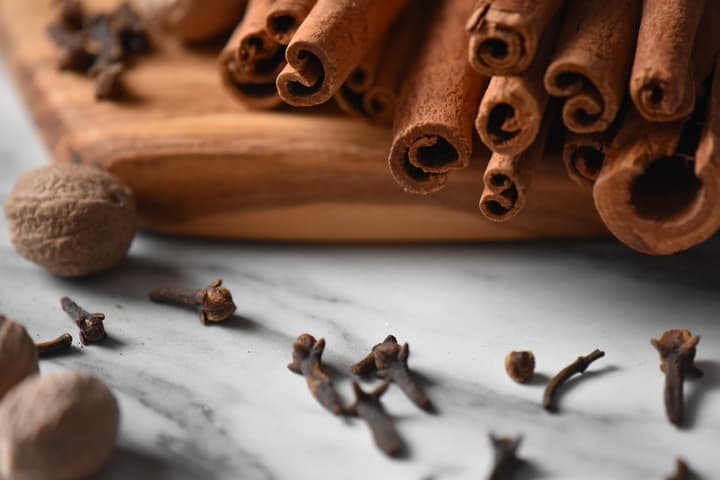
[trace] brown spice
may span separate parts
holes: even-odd
[[[306,333],[299,336],[293,344],[292,360],[287,367],[290,371],[304,376],[311,392],[318,402],[329,411],[337,416],[347,412],[341,400],[334,387],[329,376],[325,371],[322,364],[322,356],[325,346],[325,339],[316,340],[312,335]]]
[[[625,93],[632,60],[640,13],[640,0],[587,0],[580,2],[569,2],[556,48],[544,79],[545,88],[551,95],[564,98],[563,121],[568,129],[577,133],[601,132],[607,129],[615,118]]]
[[[236,309],[231,292],[222,285],[222,279],[215,279],[207,288],[199,289],[159,288],[150,291],[148,295],[149,299],[154,302],[171,304],[181,306],[200,307],[200,319],[203,324],[210,322],[215,323],[224,321],[232,317]]]
[[[170,34],[175,36],[188,43],[199,43],[217,38],[229,32],[242,17],[245,10],[245,0],[136,0],[134,4],[139,6],[144,17]]]
[[[694,363],[696,348],[700,340],[699,336],[692,335],[688,329],[673,329],[664,332],[662,336],[656,339],[651,339],[651,343],[659,353],[661,361],[661,369],[666,377],[664,393],[664,398],[667,416],[671,423],[677,426],[682,425],[684,413],[684,381],[687,374],[698,378],[704,374]]]
[[[265,29],[275,42],[282,45],[288,45],[294,36],[299,27],[303,22],[315,4],[317,0],[275,0],[267,15]]]
[[[275,83],[278,75],[285,66],[285,47],[277,43],[265,30],[265,23],[274,0],[249,0],[246,15],[235,30],[219,58],[220,71],[224,86],[233,94],[250,107],[268,109],[282,105],[282,101],[278,95]]]
[[[132,190],[123,184],[112,174],[91,166],[67,165],[50,165],[27,173],[18,180],[5,204],[5,210],[10,238],[18,253],[43,267],[52,273],[64,277],[80,277],[103,271],[115,266],[124,259],[135,234],[137,219],[135,198]]]
[[[529,381],[533,378],[535,369],[535,358],[533,352],[529,351],[511,351],[505,358],[505,368],[508,376],[518,383],[525,383]]]
[[[563,0],[528,1],[524,0],[477,0],[473,13],[466,26],[470,33],[469,42],[469,58],[473,67],[486,76],[499,75],[517,75],[525,71],[534,59],[540,38],[557,12],[563,4]]]
[[[699,49],[708,48],[704,45],[695,45],[695,38],[705,6],[705,0],[644,0],[642,14],[630,83],[630,91],[634,104],[643,117],[651,121],[668,121],[677,120],[687,116],[692,112],[696,97],[696,90],[691,68],[691,62],[694,46]]]
[[[347,79],[353,70],[387,31],[408,4],[408,0],[318,0],[316,4],[298,30],[287,48],[286,57],[288,64],[278,77],[277,86],[280,97],[288,104],[301,107],[321,104],[331,99]]]
[[[488,81],[468,65],[466,56],[467,34],[462,27],[472,9],[473,0],[448,0],[437,3],[416,59],[407,76],[399,99],[393,131],[393,142],[388,162],[393,177],[402,188],[411,193],[428,194],[442,189],[447,182],[449,171],[465,168],[469,165],[473,147],[473,121]]]
[[[65,333],[60,336],[52,340],[41,342],[35,344],[38,352],[39,356],[51,356],[66,350],[72,345],[73,339],[72,335],[68,333]]]
[[[394,457],[400,456],[404,450],[404,443],[394,426],[393,419],[387,414],[380,401],[381,396],[385,393],[389,385],[389,382],[385,382],[370,393],[364,392],[357,382],[353,382],[353,388],[355,395],[355,402],[347,411],[348,414],[357,416],[365,420],[373,435],[374,440],[379,449],[388,455]]]
[[[367,375],[375,371],[376,377],[395,383],[415,405],[424,410],[431,413],[435,411],[433,404],[417,381],[413,379],[407,363],[409,355],[409,346],[407,342],[401,346],[393,335],[388,335],[382,343],[375,345],[366,357],[351,367],[351,372],[357,375]]]
[[[87,16],[80,3],[75,0],[60,0],[58,8],[57,19],[49,26],[49,34],[58,47],[58,64],[59,68],[96,76],[96,91],[95,95],[98,100],[115,100],[121,98],[123,91],[120,85],[120,76],[131,57],[148,52],[151,44],[139,15],[127,4],[123,3],[110,13]]]
[[[39,372],[37,351],[32,340],[23,326],[0,315],[0,400],[4,397],[10,390],[27,378]]]
[[[584,373],[591,363],[600,358],[604,357],[605,353],[597,349],[586,356],[580,356],[572,363],[562,370],[550,380],[544,392],[543,401],[543,408],[548,411],[555,412],[556,408],[555,402],[558,389],[571,377],[576,374]]]
[[[79,336],[82,344],[85,345],[102,342],[106,337],[104,326],[105,315],[101,313],[89,313],[67,297],[61,298],[61,307],[73,320],[79,328],[80,332]]]
[[[667,478],[667,480],[697,480],[698,477],[694,474],[687,464],[682,458],[678,458],[676,462],[676,470],[673,475]]]

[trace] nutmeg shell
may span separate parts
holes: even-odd
[[[4,397],[10,390],[26,378],[39,373],[37,349],[33,341],[23,326],[0,315],[0,400]]]
[[[123,260],[134,236],[137,222],[135,197],[131,189],[123,184],[112,174],[94,167],[73,165],[51,165],[29,172],[19,179],[5,204],[5,209],[11,241],[20,254],[45,268],[50,272],[62,277],[80,277],[107,270]]]
[[[0,477],[16,480],[67,480],[87,477],[99,471],[108,460],[115,448],[119,422],[119,408],[114,395],[102,382],[90,376],[77,372],[65,372],[44,376],[36,376],[25,381],[10,392],[0,404]]]

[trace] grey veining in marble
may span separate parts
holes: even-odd
[[[530,463],[522,478],[603,479],[661,479],[672,471],[679,454],[706,478],[720,478],[720,243],[717,239],[688,253],[669,258],[643,257],[609,240],[464,246],[329,247],[198,241],[143,234],[137,237],[126,264],[114,271],[88,280],[65,281],[52,277],[14,253],[7,237],[4,218],[0,218],[0,311],[25,324],[33,337],[42,340],[73,328],[58,306],[60,297],[67,294],[92,311],[105,311],[110,341],[41,363],[44,373],[70,368],[88,371],[107,381],[119,398],[122,410],[120,447],[101,479],[481,479],[486,475],[492,457],[486,433],[525,434],[521,453]],[[432,416],[418,410],[394,387],[384,399],[410,449],[409,459],[392,461],[380,454],[361,421],[333,418],[312,399],[302,378],[286,370],[293,338],[306,331],[327,340],[326,358],[342,396],[349,402],[352,388],[346,370],[389,332],[411,343],[410,365],[421,374],[439,413]],[[665,420],[658,358],[648,339],[678,325],[702,336],[697,359],[706,376],[687,385],[689,428],[675,429]],[[49,160],[5,75],[0,73],[0,200],[4,200],[18,174]],[[239,315],[223,326],[202,326],[194,312],[148,303],[145,291],[156,286],[203,286],[219,275],[234,293]],[[544,380],[579,355],[598,347],[608,354],[563,390],[558,415],[546,414],[540,407]],[[505,376],[502,359],[510,349],[531,348],[536,354],[540,380],[521,387]]]

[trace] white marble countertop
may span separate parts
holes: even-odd
[[[210,242],[140,234],[132,247],[129,260],[118,270],[85,281],[64,281],[51,276],[14,253],[0,217],[0,312],[24,324],[38,341],[73,329],[58,305],[60,296],[69,295],[91,311],[105,311],[110,341],[41,363],[43,373],[69,368],[91,372],[110,384],[121,402],[122,415],[119,448],[103,479],[151,478],[156,479],[484,479],[492,459],[487,433],[524,434],[521,455],[531,463],[519,478],[662,479],[671,473],[680,454],[705,478],[720,478],[720,241],[716,240],[672,259],[638,256],[612,240],[463,246],[332,247]],[[395,387],[383,398],[409,448],[408,459],[389,460],[376,449],[363,422],[331,417],[311,397],[302,378],[287,371],[293,338],[305,331],[327,340],[326,360],[346,401],[352,400],[347,368],[389,332],[411,345],[410,367],[423,375],[439,414],[430,416],[416,409]],[[662,400],[663,377],[649,339],[672,327],[685,327],[702,336],[697,359],[706,376],[686,386],[688,428],[677,430],[666,421]],[[4,73],[0,73],[0,202],[20,173],[49,161]],[[559,415],[549,415],[540,408],[544,377],[532,385],[518,386],[505,375],[502,358],[512,349],[533,349],[541,375],[548,376],[597,346],[608,353],[562,392]],[[239,304],[238,317],[223,326],[202,326],[193,312],[148,303],[145,291],[156,286],[202,286],[221,276]]]

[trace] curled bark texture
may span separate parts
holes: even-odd
[[[713,78],[709,100],[698,103],[693,116],[686,122],[649,123],[635,112],[626,120],[612,145],[594,189],[594,199],[599,214],[611,232],[624,243],[641,252],[659,255],[671,254],[697,245],[712,236],[720,227],[720,152],[717,145],[720,140],[720,75],[716,73]]]
[[[143,11],[144,16],[163,29],[189,43],[196,43],[216,38],[230,31],[242,17],[245,8],[246,0],[147,0],[141,1],[135,0],[134,3]]]
[[[563,146],[562,157],[568,177],[582,187],[592,187],[600,174],[606,156],[611,144],[628,113],[631,102],[627,98],[623,102],[619,112],[612,124],[606,131],[586,134],[580,134],[572,132],[566,132]]]
[[[635,44],[640,12],[640,0],[588,0],[580,2],[574,1],[569,3],[565,16],[563,29],[558,39],[556,49],[545,76],[545,87],[551,95],[564,98],[563,121],[568,129],[577,133],[601,132],[608,128],[618,112],[626,88]]]
[[[531,65],[521,76],[493,76],[481,102],[475,126],[484,144],[494,152],[506,155],[516,155],[527,149],[535,139],[540,129],[545,109],[549,96],[542,83],[545,70],[554,46],[557,22],[552,22],[543,36],[537,53]]]
[[[522,73],[533,61],[541,36],[556,13],[563,4],[563,0],[478,0],[467,26],[469,33],[469,54],[470,62],[476,70],[487,76],[498,75],[516,75]]]
[[[372,122],[391,125],[394,117],[401,84],[409,67],[413,49],[418,45],[428,19],[427,9],[431,7],[431,2],[426,0],[414,0],[413,7],[400,16],[388,33],[353,71],[336,96],[336,100],[343,110],[351,114],[364,117]]]
[[[406,78],[399,100],[394,124],[393,141],[389,158],[389,167],[396,181],[408,192],[426,194],[442,189],[446,183],[448,174],[451,170],[464,168],[469,165],[473,144],[473,121],[488,81],[468,65],[465,53],[467,46],[467,33],[461,28],[472,7],[472,0],[447,0],[438,4],[425,34],[425,40]]]
[[[630,83],[630,93],[636,107],[643,117],[651,121],[671,121],[685,117],[692,112],[696,97],[695,86],[691,69],[691,60],[695,37],[705,5],[705,0],[644,0],[635,56]],[[699,44],[697,48],[708,48]]]
[[[479,203],[479,207],[483,215],[488,219],[499,222],[508,221],[519,213],[526,204],[527,194],[531,184],[534,168],[542,158],[553,117],[554,108],[549,108],[545,113],[541,132],[530,147],[519,155],[505,155],[494,153],[491,158],[486,168],[484,176],[484,187]]]
[[[276,43],[283,45],[288,45],[299,27],[305,19],[315,4],[317,0],[275,0],[268,13],[266,19],[266,30]]]
[[[408,0],[319,0],[298,30],[287,48],[286,56],[288,63],[277,79],[277,88],[282,99],[287,103],[294,106],[311,106],[326,102],[337,92],[353,70],[387,31],[408,4]]]
[[[273,4],[273,0],[249,0],[247,13],[231,37],[219,58],[221,77],[226,88],[244,103],[254,108],[268,109],[278,107],[282,102],[277,92],[275,81],[285,65],[285,47],[275,42],[265,30],[265,22],[270,8]]]

